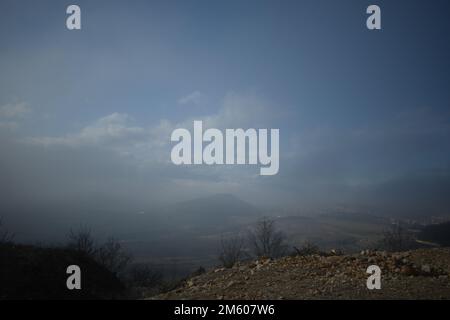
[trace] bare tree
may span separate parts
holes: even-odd
[[[380,244],[384,250],[396,252],[401,251],[409,250],[414,248],[415,242],[412,236],[408,232],[400,223],[397,223],[392,225],[390,229],[384,232],[383,237]]]
[[[75,231],[71,229],[68,236],[69,240],[68,247],[79,252],[85,253],[112,272],[118,274],[123,271],[131,260],[131,256],[124,250],[119,242],[114,238],[109,238],[105,243],[100,246],[97,245],[93,237],[90,229],[86,227],[80,227],[79,230]]]
[[[221,238],[221,245],[219,257],[219,260],[224,267],[230,268],[241,259],[243,254],[244,240],[241,236],[237,235],[224,240],[223,235]]]
[[[1,230],[3,225],[3,222],[1,218],[0,219],[0,244],[7,244],[12,242],[15,235],[7,230]]]
[[[294,249],[296,253],[296,255],[303,256],[307,256],[311,255],[320,254],[321,253],[319,247],[316,245],[308,241],[306,241],[302,247],[300,249],[294,246]]]
[[[250,247],[255,255],[258,257],[266,257],[275,258],[280,257],[286,254],[287,250],[287,246],[285,243],[285,236],[282,232],[277,230],[275,225],[275,221],[267,218],[263,218],[260,222],[258,222],[254,229],[249,231],[249,241]]]
[[[112,272],[118,274],[122,272],[126,267],[131,260],[131,256],[126,252],[123,249],[120,243],[114,238],[109,238],[97,251],[96,257],[98,262],[104,266]]]
[[[92,236],[91,231],[89,228],[81,226],[79,230],[75,231],[71,229],[68,236],[69,240],[68,247],[72,249],[77,251],[82,252],[90,256],[94,256],[96,254],[97,250],[95,243],[95,241]]]
[[[158,286],[162,284],[163,276],[161,272],[151,265],[147,264],[136,264],[130,267],[129,274],[129,280],[133,286],[138,287],[142,287],[153,288]]]

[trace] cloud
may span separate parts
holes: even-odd
[[[96,152],[109,152],[119,156],[127,165],[136,170],[152,171],[168,183],[181,187],[180,181],[197,181],[198,191],[215,190],[219,184],[224,188],[221,192],[236,190],[235,185],[259,179],[259,167],[255,166],[202,166],[180,167],[173,165],[170,159],[170,154],[173,144],[170,140],[171,133],[177,128],[185,128],[192,131],[193,120],[203,120],[205,129],[211,127],[222,129],[227,128],[275,128],[273,122],[278,113],[271,103],[255,95],[229,93],[219,103],[220,107],[216,111],[197,117],[188,117],[180,121],[173,121],[166,119],[161,119],[157,122],[143,126],[137,125],[131,115],[120,113],[113,113],[97,120],[75,132],[56,136],[38,136],[22,139],[25,143],[35,146],[43,146],[48,147],[48,152],[53,152],[58,154],[75,153],[82,154]],[[109,162],[110,158],[104,158],[105,162]]]
[[[144,128],[130,125],[132,119],[128,114],[114,113],[99,119],[92,124],[81,129],[78,133],[70,134],[60,137],[33,137],[28,139],[28,141],[34,144],[48,146],[68,146],[72,147],[83,146],[118,146],[144,140],[147,132]]]
[[[1,106],[0,107],[0,118],[9,118],[7,119],[16,118],[21,118],[25,116],[27,114],[31,112],[31,110],[26,103],[21,102],[21,103],[12,104],[8,104]]]
[[[229,92],[220,103],[220,106],[216,112],[187,118],[176,123],[169,123],[173,129],[178,128],[192,128],[194,119],[203,121],[204,128],[216,128],[220,129],[233,128],[278,128],[275,122],[279,119],[280,112],[278,108],[270,102],[254,94],[241,94]]]
[[[276,120],[277,116],[276,108],[269,102],[255,95],[248,94],[244,95],[238,94],[231,92],[226,95],[223,101],[222,106],[218,113],[204,117],[203,121],[205,122],[205,127],[222,128],[274,128],[274,120]]]
[[[175,125],[167,120],[160,120],[159,123],[153,126],[138,126],[134,124],[134,118],[127,114],[121,113],[113,113],[97,120],[77,132],[58,136],[41,136],[24,138],[20,141],[36,146],[41,146],[55,148],[64,148],[79,149],[85,152],[91,148],[100,149],[107,151],[111,151],[118,155],[128,159],[132,164],[142,168],[152,166],[157,163],[162,164],[166,164],[170,162],[170,135]]]
[[[7,121],[5,122],[0,122],[0,129],[4,129],[8,131],[12,131],[17,129],[19,125],[18,124],[17,122],[13,121]]]
[[[191,93],[178,99],[178,104],[183,105],[190,104],[197,105],[201,103],[204,99],[205,97],[202,93],[198,91],[195,91]]]

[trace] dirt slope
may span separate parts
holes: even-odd
[[[332,256],[321,256],[317,255],[307,256],[286,257],[278,260],[263,259],[237,265],[230,269],[216,269],[199,276],[191,278],[185,281],[182,286],[170,292],[153,297],[152,299],[450,299],[450,249],[424,249],[399,253],[374,252],[366,251],[354,255]],[[368,290],[366,284],[368,275],[365,270],[371,265],[377,265],[382,269],[381,284],[381,290]]]

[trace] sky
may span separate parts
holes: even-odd
[[[330,1],[218,1],[195,0],[183,1],[49,1],[1,0],[0,5],[0,189],[2,196],[0,210],[5,216],[22,209],[54,205],[64,210],[74,201],[88,197],[118,199],[143,206],[162,205],[217,193],[231,193],[255,205],[314,212],[339,206],[366,208],[382,213],[448,214],[450,209],[450,89],[450,22],[448,18],[450,3],[444,0],[426,1]],[[175,166],[170,160],[170,134],[176,128],[192,129],[193,120],[202,120],[208,128],[280,128],[280,170],[276,176],[259,176],[259,166]],[[82,30],[66,29],[66,6],[77,3],[81,8]],[[366,8],[373,3],[381,7],[382,30],[368,30]]]

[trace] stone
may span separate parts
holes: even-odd
[[[423,265],[422,264],[421,270],[426,273],[431,273],[431,267],[427,264]]]

